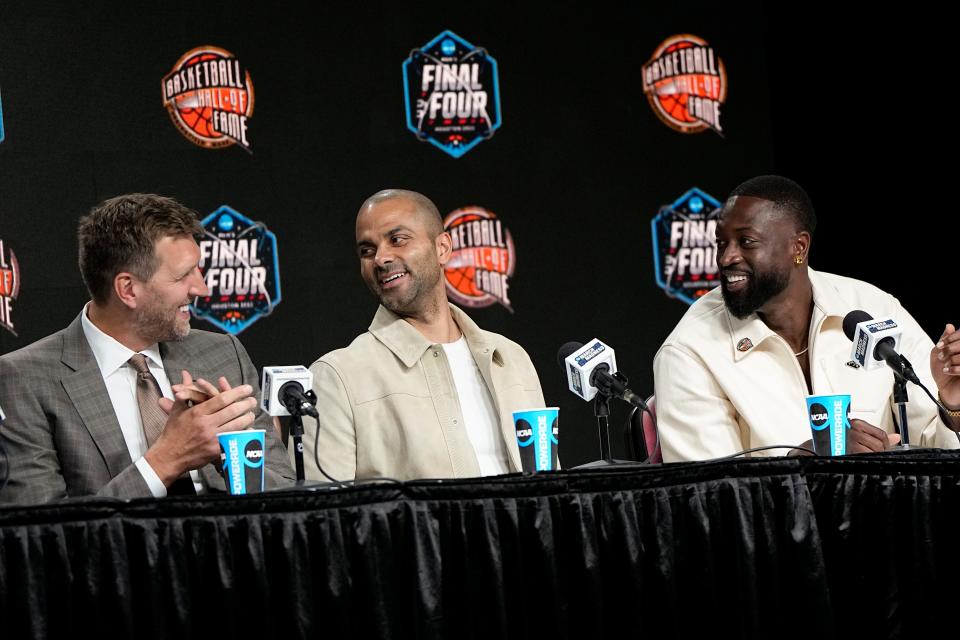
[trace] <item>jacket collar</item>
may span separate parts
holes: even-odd
[[[409,323],[399,316],[380,305],[368,331],[409,368],[415,365],[433,344]],[[452,315],[473,353],[489,351],[493,351],[493,361],[498,364],[502,364],[502,356],[490,341],[486,333],[478,327],[470,317],[458,308],[448,303]]]
[[[738,318],[732,314],[724,306],[724,313],[727,319],[734,356],[734,360],[738,361],[750,354],[763,341],[776,335],[759,317],[756,313],[742,319]],[[808,275],[811,283],[814,307],[826,317],[840,316],[841,320],[849,309],[834,287],[818,272],[808,267]]]

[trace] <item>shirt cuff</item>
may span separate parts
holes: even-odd
[[[145,459],[144,457],[140,457],[135,463],[142,476],[153,496],[159,498],[167,496],[167,489],[156,473]]]

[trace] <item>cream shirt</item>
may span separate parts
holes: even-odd
[[[728,455],[745,449],[770,445],[797,445],[812,438],[804,399],[808,392],[802,370],[788,343],[765,325],[755,313],[741,321],[727,311],[719,287],[693,304],[655,355],[654,364],[657,421],[664,461],[702,460]],[[937,392],[928,367],[933,342],[892,296],[867,283],[809,269],[814,305],[808,343],[812,394],[851,393],[851,418],[859,418],[894,434],[893,373],[887,366],[869,371],[850,367],[852,343],[843,332],[842,320],[849,311],[860,309],[876,318],[893,317],[903,330],[900,352],[912,363],[917,374],[933,394]],[[917,386],[910,384],[908,410],[910,444],[942,448],[958,448],[958,438],[941,421],[935,405]],[[786,455],[787,449],[759,452],[754,455]]]

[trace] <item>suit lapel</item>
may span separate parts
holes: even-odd
[[[61,360],[69,370],[61,378],[62,385],[104,459],[111,476],[117,476],[132,463],[122,432],[96,360],[83,332],[79,315],[63,334],[63,348]]]
[[[203,377],[209,380],[205,372],[190,367],[186,360],[185,350],[181,348],[179,343],[175,342],[169,343],[160,343],[159,349],[165,372],[171,385],[179,384],[182,380],[182,371],[187,370],[195,380],[199,377]]]

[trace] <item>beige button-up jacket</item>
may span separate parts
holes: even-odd
[[[357,337],[348,347],[325,354],[311,366],[319,414],[319,439],[316,445],[318,422],[305,417],[303,438],[306,476],[314,480],[324,480],[315,462],[315,450],[326,473],[339,480],[385,477],[400,479],[473,477],[480,474],[476,457],[467,434],[452,375],[442,346],[431,343],[407,322],[381,306],[367,332]],[[512,419],[512,411],[545,406],[539,380],[530,358],[519,345],[497,334],[480,329],[466,314],[451,304],[452,313],[490,391],[500,418],[500,431],[506,443],[512,472],[522,469]]]

